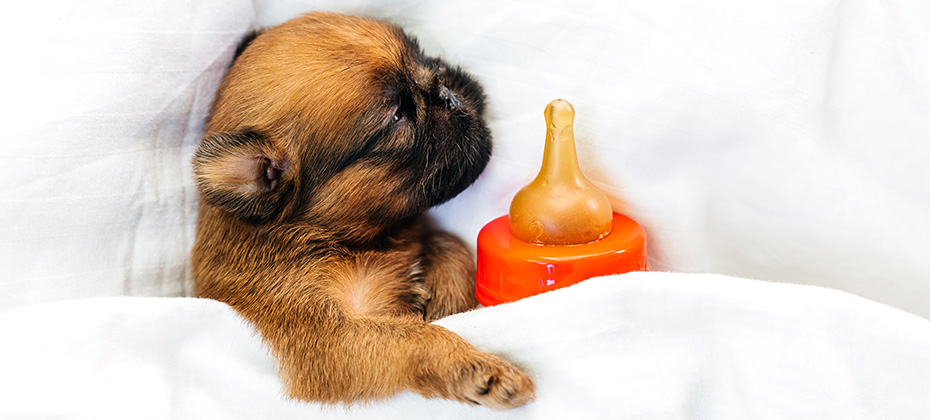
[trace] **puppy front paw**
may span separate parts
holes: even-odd
[[[535,386],[531,379],[521,370],[512,364],[492,354],[482,354],[475,358],[464,360],[454,377],[455,381],[451,385],[453,395],[459,400],[500,410],[516,408],[524,405],[535,398]]]

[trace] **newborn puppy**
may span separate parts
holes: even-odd
[[[214,101],[205,134],[192,162],[202,200],[192,261],[197,295],[226,302],[256,325],[280,362],[281,376],[292,398],[331,403],[385,398],[403,390],[502,409],[521,406],[534,398],[534,384],[524,372],[500,357],[479,351],[454,333],[426,322],[474,307],[474,265],[460,240],[429,225],[421,213],[430,207],[448,200],[471,184],[487,164],[491,149],[489,132],[481,117],[485,101],[480,86],[465,73],[421,52],[415,43],[395,26],[343,15],[310,13],[268,30],[249,42],[226,75]]]

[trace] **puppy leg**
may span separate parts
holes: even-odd
[[[380,256],[376,253],[365,254],[341,263],[329,261],[325,268],[302,267],[282,276],[276,272],[263,276],[256,272],[258,281],[201,289],[201,295],[227,302],[255,325],[280,362],[280,371],[288,393],[294,398],[328,403],[362,401],[386,398],[404,390],[411,390],[427,397],[438,397],[479,404],[498,409],[518,407],[534,398],[534,385],[527,375],[510,363],[497,356],[477,350],[459,336],[439,326],[424,322],[419,313],[383,300],[396,301],[406,288],[395,286],[409,268],[407,260],[394,251]]]
[[[312,317],[303,317],[299,320],[266,319],[263,332],[281,360],[281,371],[290,395],[298,399],[328,402],[367,400],[386,398],[408,388],[426,397],[438,397],[487,406],[496,409],[508,409],[521,406],[534,399],[534,385],[530,378],[517,367],[495,355],[479,351],[455,334],[441,327],[410,318],[369,316],[316,310]]]
[[[431,228],[425,234],[423,240],[424,263],[425,271],[423,275],[423,281],[425,285],[431,292],[430,299],[426,305],[424,315],[425,321],[432,321],[453,314],[475,308],[478,304],[475,295],[475,265],[472,255],[461,240],[449,233]]]
[[[422,327],[428,331],[428,341],[434,344],[422,348],[413,378],[415,391],[427,397],[439,397],[461,401],[497,409],[507,409],[519,407],[535,399],[535,388],[531,379],[521,370],[512,364],[493,354],[479,351],[455,334],[438,326],[422,323]]]

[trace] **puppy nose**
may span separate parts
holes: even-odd
[[[445,102],[446,106],[452,109],[458,109],[461,105],[461,101],[458,96],[445,86],[441,86],[439,93],[439,97]]]

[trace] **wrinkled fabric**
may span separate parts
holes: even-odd
[[[202,134],[208,106],[242,34],[249,30],[254,13],[248,2],[159,0],[151,2],[91,1],[77,3],[66,1],[20,2],[6,6],[2,23],[4,64],[0,70],[0,90],[4,95],[2,164],[0,174],[0,309],[51,300],[100,296],[174,296],[190,294],[189,253],[193,243],[198,201],[189,160]]]
[[[666,419],[670,418],[757,419],[930,419],[930,321],[858,297],[828,289],[699,274],[637,273],[596,279],[513,303],[459,314],[437,322],[484,350],[498,353],[525,369],[536,383],[536,402],[506,413],[445,400],[428,400],[409,392],[382,401],[348,407],[286,401],[273,360],[252,329],[226,305],[210,300],[183,298],[100,298],[59,302],[0,313],[0,372],[0,418],[21,419],[50,418],[87,419],[161,418],[180,419],[567,419]]]
[[[470,190],[433,212],[441,224],[472,243],[482,225],[506,212],[511,198],[538,171],[545,131],[541,110],[559,96],[574,103],[579,158],[586,175],[609,194],[615,209],[643,223],[650,237],[650,267],[661,270],[714,273],[838,288],[930,318],[930,186],[930,142],[930,28],[930,4],[917,0],[717,1],[555,2],[478,1],[453,4],[417,1],[211,1],[191,3],[161,0],[139,4],[96,0],[78,3],[49,1],[15,4],[3,18],[6,63],[0,73],[7,111],[0,114],[6,132],[0,182],[0,309],[59,299],[108,295],[176,296],[190,293],[188,255],[195,229],[197,195],[190,178],[189,158],[200,136],[210,100],[240,38],[253,27],[274,25],[305,11],[329,10],[385,19],[403,25],[425,49],[471,71],[486,88],[496,151],[487,171]]]
[[[0,335],[0,418],[664,418],[783,419],[929,418],[930,288],[930,48],[930,3],[920,0],[758,0],[581,2],[488,0],[461,2],[336,0],[42,1],[8,3],[0,17],[0,109]],[[440,320],[482,349],[499,352],[527,369],[539,385],[537,403],[505,414],[405,393],[387,401],[345,409],[284,401],[273,362],[252,329],[222,303],[179,297],[191,294],[189,254],[194,238],[198,201],[189,166],[214,93],[240,39],[254,27],[273,25],[312,9],[382,18],[402,25],[426,50],[468,70],[484,85],[496,151],[485,173],[469,190],[432,212],[440,224],[472,244],[482,225],[506,213],[511,197],[539,170],[545,133],[542,110],[552,99],[565,98],[576,107],[575,138],[584,174],[607,192],[615,209],[646,227],[651,270],[726,275],[647,273],[593,280],[542,296]]]

